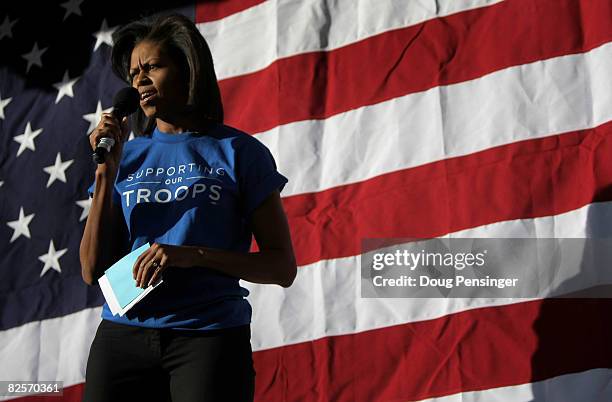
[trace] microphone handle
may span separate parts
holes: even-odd
[[[115,143],[114,139],[106,137],[100,138],[100,140],[93,154],[93,159],[95,163],[101,164],[105,162],[105,157]]]
[[[92,156],[94,162],[98,164],[105,163],[105,157],[115,143],[115,139],[104,137],[100,139]],[[116,109],[111,112],[120,122],[123,116],[120,116],[120,113],[115,113]]]

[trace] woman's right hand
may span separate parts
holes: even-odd
[[[103,113],[99,123],[89,136],[89,140],[93,151],[95,151],[100,139],[105,137],[114,139],[115,143],[112,147],[110,152],[105,155],[105,163],[98,165],[97,171],[110,171],[116,174],[119,166],[124,142],[127,140],[129,133],[127,125],[127,117],[124,117],[120,123],[111,113]]]

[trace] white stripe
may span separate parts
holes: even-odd
[[[321,261],[299,268],[296,280],[290,288],[241,282],[251,293],[248,298],[253,308],[252,345],[255,351],[315,340],[328,336],[357,333],[407,323],[437,318],[450,314],[475,308],[505,305],[522,302],[527,299],[365,299],[360,297],[358,256]],[[85,366],[91,343],[100,320],[101,307],[97,307],[57,318],[27,324],[0,332],[0,380],[63,380],[66,387],[84,381]],[[454,233],[453,237],[497,238],[512,237],[556,237],[560,238],[583,237],[605,238],[612,236],[612,227],[595,223],[612,221],[612,202],[592,204],[558,216],[500,222]],[[574,279],[571,290],[586,288],[606,279],[612,280],[612,272],[602,271],[607,277],[590,278],[586,270]]]
[[[600,402],[612,400],[612,369],[594,369],[582,372],[564,375],[537,382],[470,392],[464,392],[447,396],[423,400],[422,402],[550,402]]]
[[[241,281],[241,285],[251,292],[248,299],[253,307],[252,342],[254,350],[260,350],[309,341],[329,336],[356,333],[401,324],[438,318],[453,313],[482,307],[513,304],[530,299],[458,298],[449,299],[435,298],[361,298],[359,255],[321,261],[300,267],[293,285],[288,288],[272,285],[263,285]],[[567,213],[555,216],[499,222],[454,233],[451,237],[482,238],[527,238],[536,237],[544,238],[609,237],[612,233],[612,227],[595,223],[612,221],[612,202],[592,204]],[[612,283],[612,270],[601,270],[596,267],[582,266],[579,271],[559,272],[557,278],[567,292],[574,291],[605,283]]]
[[[395,0],[299,0],[278,0],[265,2],[217,21],[198,24],[198,28],[205,38],[212,52],[218,80],[253,72],[264,68],[278,59],[309,52],[335,49],[384,32],[417,24],[427,20],[497,3],[502,0],[423,0],[417,1]]]
[[[98,325],[100,321],[101,307],[81,311],[61,317],[34,322],[0,332],[0,381],[63,381],[65,387],[84,382],[87,356]],[[0,397],[0,400],[13,399],[8,397]]]
[[[608,43],[587,53],[560,57],[501,70],[477,79],[408,95],[370,106],[361,107],[323,120],[310,120],[286,124],[256,135],[271,151],[277,162],[279,171],[290,179],[283,192],[283,196],[320,191],[337,186],[358,182],[383,174],[523,140],[539,138],[561,133],[595,127],[612,119],[612,75],[608,72],[612,61],[612,43]]]

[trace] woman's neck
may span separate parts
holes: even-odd
[[[204,129],[207,125],[206,119],[197,119],[193,117],[184,117],[186,118],[169,119],[163,120],[159,118],[156,118],[156,122],[157,128],[161,131],[165,133],[174,134],[185,132],[195,132]]]

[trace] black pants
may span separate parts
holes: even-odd
[[[158,401],[188,402],[205,401],[253,401],[255,376],[250,341],[250,325],[211,331],[186,331],[167,329],[155,329],[124,325],[102,320],[91,346],[86,372],[86,379],[83,402]]]

